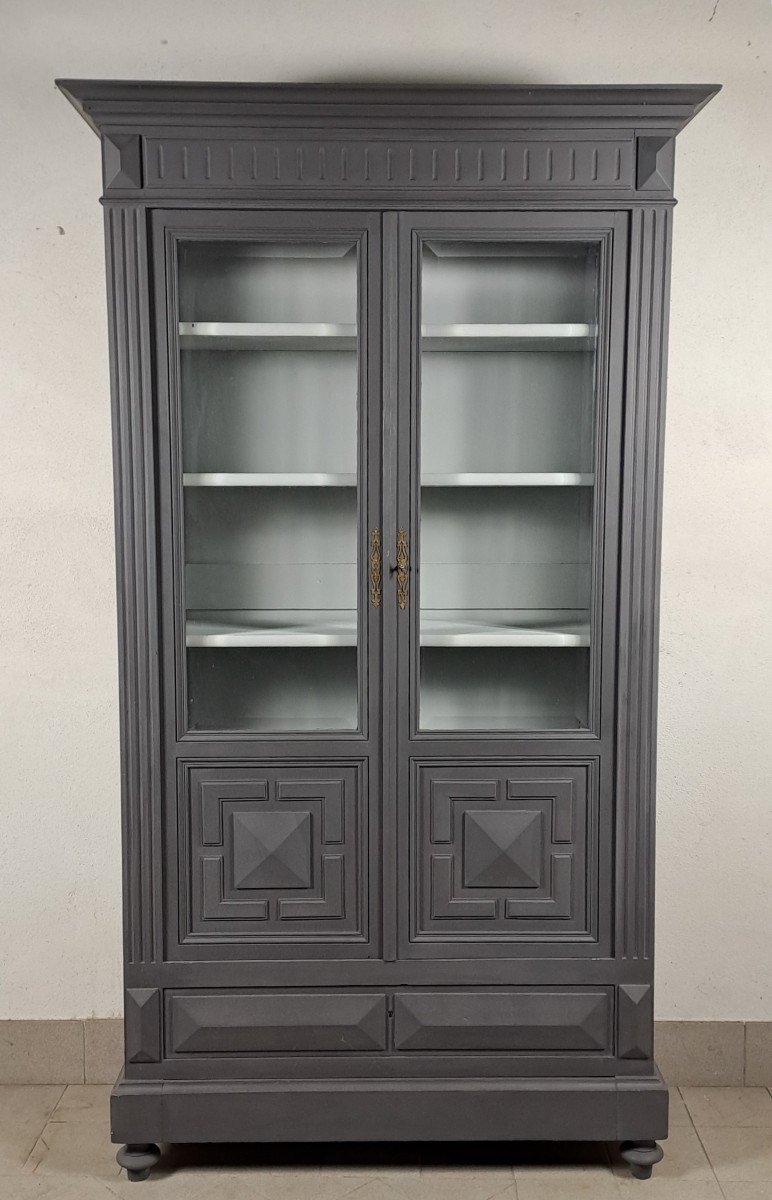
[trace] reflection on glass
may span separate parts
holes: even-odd
[[[596,247],[581,244],[431,241],[424,244],[422,263],[421,407],[420,728],[428,730],[524,730],[586,727],[588,722],[591,589],[598,264]]]
[[[357,533],[357,253],[354,244],[188,242],[181,245],[179,273],[188,726],[196,730],[297,731],[352,730],[358,726]]]

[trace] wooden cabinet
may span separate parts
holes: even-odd
[[[653,814],[658,557],[667,293],[675,135],[717,89],[709,87],[389,89],[63,81],[59,86],[102,137],[115,441],[123,744],[126,1066],[112,1093],[112,1133],[132,1177],[143,1178],[157,1157],[155,1141],[558,1138],[620,1139],[636,1174],[649,1174],[667,1130],[667,1093],[652,1059]]]

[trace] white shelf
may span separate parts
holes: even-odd
[[[446,351],[555,350],[574,351],[594,348],[597,335],[597,326],[581,323],[484,323],[474,324],[422,325],[422,350],[427,351]]]
[[[180,348],[185,349],[262,349],[266,350],[275,349],[355,349],[357,342],[357,328],[355,324],[333,323],[224,322],[179,322]]]
[[[529,473],[525,472],[511,473],[485,472],[473,473],[423,474],[421,481],[422,487],[545,487],[568,486],[593,486],[596,477],[591,473],[553,472]]]
[[[183,473],[184,487],[304,487],[308,488],[331,487],[356,487],[357,478],[355,473],[265,472],[256,473],[218,472],[212,473]],[[535,473],[512,473],[484,472],[469,473],[426,474],[422,478],[422,487],[561,487],[593,486],[596,477],[591,473],[551,472]]]
[[[188,647],[336,647],[357,645],[356,613],[352,611],[330,611],[317,613],[306,611],[276,610],[234,610],[219,612],[201,612],[189,615],[186,627],[186,643]]]
[[[584,613],[545,610],[527,611],[480,611],[422,610],[420,618],[422,647],[584,647],[590,644],[588,616]],[[343,647],[357,645],[356,613],[352,611],[333,611],[319,612],[281,610],[239,611],[190,613],[186,628],[187,647]]]
[[[356,349],[357,325],[345,323],[274,322],[179,322],[180,345],[182,349]],[[577,351],[594,348],[597,336],[597,326],[580,323],[457,323],[422,326],[422,347],[424,351],[547,350]]]
[[[316,488],[323,487],[355,487],[357,478],[355,473],[262,473],[183,473],[183,485],[187,487],[298,487]]]
[[[581,647],[590,645],[589,617],[587,613],[562,610],[476,610],[422,610],[420,620],[420,645],[427,647]]]

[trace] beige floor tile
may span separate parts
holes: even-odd
[[[631,1178],[619,1180],[619,1200],[641,1200],[642,1195],[645,1200],[723,1200],[723,1194],[716,1179],[706,1180],[694,1180],[662,1179],[657,1177],[657,1169],[655,1165],[652,1177],[644,1182]]]
[[[728,1182],[723,1184],[723,1193],[726,1200],[772,1200],[772,1183],[768,1182],[754,1183]]]
[[[719,1182],[772,1182],[772,1128],[710,1127],[706,1126],[699,1133]]]
[[[575,1197],[579,1200],[602,1200],[619,1196],[619,1183],[608,1165],[594,1165],[554,1167],[547,1165],[517,1171],[516,1182],[518,1200],[570,1200]]]
[[[50,1087],[34,1086],[9,1086],[0,1088],[0,1176],[18,1170],[23,1166],[65,1089],[62,1084]]]
[[[68,1086],[32,1150],[25,1169],[43,1175],[59,1173],[65,1176],[90,1174],[105,1179],[116,1178],[119,1170],[114,1156],[116,1148],[110,1143],[109,1136],[108,1086]]]
[[[664,1153],[664,1159],[654,1166],[651,1180],[660,1183],[667,1181],[715,1183],[715,1176],[696,1131],[692,1127],[678,1126],[671,1129],[669,1137],[661,1143]],[[615,1149],[613,1157],[613,1170],[622,1183],[630,1181],[638,1184],[642,1181],[633,1179],[628,1166]]]
[[[678,1088],[672,1087],[669,1090],[669,1128],[692,1125],[692,1121],[683,1099]]]
[[[0,1195],[3,1200],[111,1200],[111,1194],[104,1183],[88,1176],[72,1176],[66,1179],[58,1175],[42,1176],[23,1174],[0,1177]]]
[[[341,1196],[346,1196],[346,1200],[403,1200],[404,1193],[382,1179],[373,1179],[362,1184],[349,1193],[341,1193]],[[427,1197],[433,1194],[427,1192]]]
[[[251,1182],[255,1194],[265,1200],[337,1200],[360,1187],[382,1182],[376,1179],[359,1180],[350,1176],[343,1176],[324,1171],[319,1168],[305,1169],[290,1165],[280,1170],[266,1170],[259,1167],[245,1169],[242,1177]],[[401,1195],[391,1188],[391,1200],[396,1196],[401,1200]]]
[[[394,1182],[409,1200],[488,1200],[512,1187],[514,1180],[511,1168],[478,1164],[467,1166],[456,1166],[451,1169],[431,1166],[424,1167],[418,1179],[407,1179]]]
[[[764,1088],[741,1088],[707,1087],[703,1088],[682,1088],[681,1092],[690,1115],[698,1131],[704,1126],[767,1127],[772,1129],[772,1095]]]

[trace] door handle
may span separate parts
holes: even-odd
[[[377,608],[381,605],[382,585],[382,545],[381,532],[379,528],[373,528],[370,535],[370,552],[369,556],[370,574],[370,598],[372,606]]]
[[[396,543],[396,565],[392,572],[396,575],[397,595],[397,601],[400,609],[406,609],[408,602],[408,586],[409,558],[407,533],[404,529],[400,529],[397,534]]]

